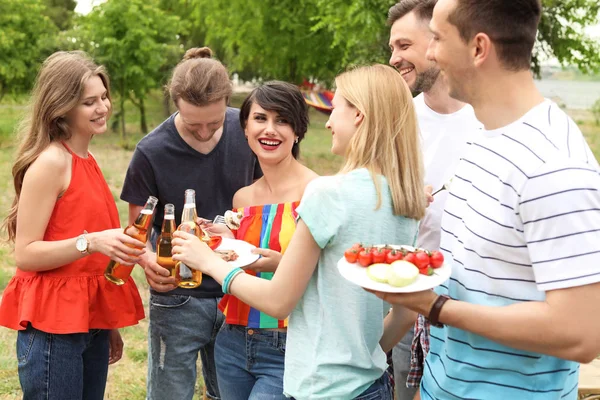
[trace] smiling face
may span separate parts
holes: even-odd
[[[95,135],[104,133],[107,129],[106,123],[111,107],[111,103],[107,96],[107,90],[102,80],[99,76],[96,75],[91,77],[85,82],[82,96],[78,104],[65,115],[65,119],[71,131],[75,134]]]
[[[292,152],[292,148],[297,137],[288,121],[282,117],[275,111],[265,110],[258,103],[254,102],[251,106],[247,122],[246,123],[245,133],[248,139],[248,143],[251,149],[256,155],[261,164],[274,162],[277,163],[289,157],[293,157]]]
[[[439,0],[434,9],[433,17],[430,23],[430,29],[433,34],[433,38],[430,43],[427,53],[427,57],[431,60],[437,63],[448,86],[449,94],[451,97],[464,102],[470,103],[473,98],[473,91],[478,86],[475,81],[475,73],[470,53],[472,51],[469,44],[464,42],[457,28],[448,21],[448,17],[456,7],[456,0]]]
[[[179,120],[178,129],[181,128],[182,134],[192,136],[197,142],[206,142],[210,141],[218,130],[223,126],[227,109],[226,99],[222,99],[216,102],[203,106],[196,106],[189,103],[182,99],[178,99],[177,104],[179,112],[178,117]]]
[[[437,80],[440,71],[436,64],[426,57],[427,49],[432,35],[428,27],[428,21],[419,18],[415,12],[410,12],[394,22],[391,28],[389,46],[392,53],[389,62],[389,64],[399,70],[402,76],[407,83],[412,92],[426,92],[430,90]]]
[[[351,139],[356,132],[357,128],[357,122],[358,110],[336,91],[332,101],[333,108],[325,127],[331,130],[332,134],[332,153],[343,157],[345,154]]]

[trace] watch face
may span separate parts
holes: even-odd
[[[82,236],[81,236],[77,238],[76,243],[76,249],[80,251],[81,252],[83,252],[87,250],[87,240]]]

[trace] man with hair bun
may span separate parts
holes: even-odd
[[[217,307],[222,295],[221,286],[209,276],[204,276],[201,285],[194,289],[177,288],[175,278],[169,277],[169,271],[156,263],[155,244],[162,225],[164,204],[173,203],[176,208],[176,224],[179,226],[185,189],[194,189],[196,193],[196,208],[199,216],[210,220],[232,208],[232,199],[237,190],[250,184],[262,174],[256,160],[247,143],[239,122],[239,110],[227,106],[232,93],[232,85],[226,68],[218,61],[211,58],[213,52],[207,47],[189,49],[174,70],[168,89],[177,111],[140,141],[137,145],[128,169],[120,199],[129,202],[129,219],[132,223],[150,194],[159,199],[150,242],[152,249],[147,250],[140,264],[144,269],[150,289],[150,309],[147,396],[149,400],[175,399],[180,400],[192,400],[196,378],[196,361],[200,351],[207,398],[220,399],[214,363],[214,342],[224,317]]]

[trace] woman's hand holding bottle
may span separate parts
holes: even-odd
[[[184,263],[189,267],[207,274],[211,275],[209,269],[214,266],[220,263],[226,263],[220,257],[196,236],[192,234],[178,230],[173,235],[172,245],[173,259]]]
[[[107,256],[119,263],[127,265],[134,265],[140,261],[140,257],[145,251],[145,244],[138,240],[124,234],[122,228],[118,228],[97,232],[89,233],[85,235],[89,242],[88,249],[89,254],[98,252]]]

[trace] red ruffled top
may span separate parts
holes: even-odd
[[[144,316],[143,305],[136,286],[131,276],[124,285],[118,286],[106,280],[103,274],[110,258],[100,253],[94,253],[56,269],[40,272],[27,272],[18,269],[3,293],[0,308],[0,325],[17,330],[24,330],[29,323],[41,331],[60,334],[87,332],[91,329],[113,329],[137,324]],[[94,232],[120,227],[119,217],[114,199],[98,165],[91,154],[86,158],[79,157],[65,145],[72,156],[72,174],[69,186],[56,203],[45,232],[44,241],[57,241],[76,237],[85,231]]]

